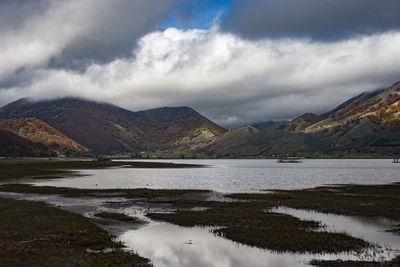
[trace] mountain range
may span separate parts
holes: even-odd
[[[395,83],[387,89],[364,93],[350,99],[332,110],[322,114],[307,113],[291,121],[267,121],[248,126],[227,130],[206,118],[190,107],[165,107],[135,112],[113,105],[75,98],[66,98],[36,101],[24,98],[0,108],[0,156],[37,156],[41,155],[64,156],[92,156],[96,154],[116,154],[150,152],[174,152],[189,151],[195,153],[201,152],[213,157],[267,157],[272,155],[324,153],[330,151],[354,150],[361,152],[388,153],[400,153],[400,83]]]
[[[310,135],[322,141],[333,149],[354,149],[367,152],[400,152],[400,81],[386,89],[367,93],[363,93],[345,102],[332,111],[319,115],[307,113],[278,128],[287,131],[302,132]]]
[[[185,138],[189,136],[193,138],[206,135],[210,139],[222,136],[226,130],[207,119],[194,110],[188,107],[167,107],[135,112],[130,111],[113,105],[74,98],[65,98],[56,100],[34,101],[27,99],[20,99],[5,106],[0,109],[0,119],[22,118],[35,118],[44,122],[61,133],[95,153],[101,154],[132,153],[143,151],[162,151],[172,149],[178,146],[183,146]],[[15,132],[20,132],[17,128]]]

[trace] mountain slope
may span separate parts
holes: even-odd
[[[0,156],[12,157],[27,156],[54,156],[54,154],[50,152],[48,148],[42,144],[33,142],[30,140],[19,136],[11,132],[6,130],[0,129]]]
[[[307,113],[303,115],[286,124],[287,125],[283,125],[278,129],[289,131],[302,131],[304,130],[308,127],[314,124],[323,119],[324,118],[320,116],[312,113]]]
[[[40,119],[74,140],[93,151],[106,154],[126,152],[135,152],[143,150],[160,150],[172,148],[176,142],[197,129],[204,128],[216,135],[221,135],[225,130],[208,120],[192,109],[187,107],[169,108],[161,108],[138,112],[133,112],[113,105],[95,102],[74,98],[65,98],[56,100],[38,101],[23,99],[16,101],[0,109],[0,118],[14,118],[35,117]]]
[[[79,144],[68,137],[64,135],[52,127],[40,120],[35,118],[23,118],[19,119],[0,119],[0,129],[6,130],[15,134],[19,136],[30,140],[35,143],[40,143],[49,148],[49,151],[52,151],[57,154],[74,154],[76,155],[83,154],[89,151],[87,148]]]
[[[210,138],[221,136],[226,130],[207,119],[191,108],[187,107],[178,107],[174,108],[164,107],[165,108],[160,108],[137,112],[133,115],[135,115],[134,121],[136,125],[140,125],[140,127],[147,135],[150,141],[158,147],[173,148],[185,137],[189,137],[189,141],[191,136],[197,136],[197,133],[208,132]]]
[[[230,130],[215,142],[207,147],[207,151],[222,157],[234,157],[263,156],[280,155],[302,153],[311,153],[325,151],[327,148],[322,142],[307,134],[283,131],[279,130],[272,130],[266,131],[255,128],[251,126],[244,126],[239,128]]]
[[[396,83],[385,90],[380,90],[370,93],[364,93],[347,101],[333,110],[319,116],[315,115],[300,127],[293,127],[293,125],[299,125],[299,117],[284,127],[285,131],[294,131],[307,133],[337,148],[350,148],[374,150],[388,150],[388,145],[384,148],[378,146],[375,144],[382,144],[378,140],[394,132],[400,131],[400,83]],[[398,151],[399,149],[393,145],[393,151]]]

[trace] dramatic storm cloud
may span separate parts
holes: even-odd
[[[400,27],[400,18],[399,14],[400,6],[400,1],[396,0],[278,0],[237,0],[230,17],[224,24],[224,28],[248,38],[260,38],[267,37],[272,38],[291,37],[310,38],[327,41],[344,39],[360,35],[380,33],[392,30],[398,30]]]
[[[82,0],[60,1],[41,0],[37,1],[8,0],[0,2],[1,28],[0,39],[0,78],[23,68],[41,65],[47,65],[51,59],[54,66],[72,66],[84,63],[89,64],[94,61],[112,60],[117,57],[129,54],[137,39],[148,32],[153,30],[163,23],[168,14],[168,10],[179,0],[148,0],[144,1],[138,0]]]
[[[0,14],[8,14],[10,22],[4,18],[0,19],[0,106],[22,97],[32,97],[38,99],[72,96],[113,103],[134,110],[166,106],[188,105],[221,124],[227,126],[272,119],[289,119],[307,112],[324,112],[350,97],[364,91],[385,87],[400,79],[400,31],[392,12],[398,4],[387,0],[382,0],[382,9],[376,9],[383,22],[378,24],[376,16],[370,16],[369,25],[366,19],[375,2],[368,0],[355,11],[354,6],[361,1],[325,1],[332,14],[315,0],[289,1],[209,1],[201,8],[203,17],[190,18],[181,23],[185,10],[190,10],[199,5],[199,1],[131,1],[125,0],[43,1],[33,6],[32,1],[7,1],[1,4]],[[327,28],[325,36],[319,34],[322,26],[318,24],[316,13],[327,14],[327,23],[338,28]],[[353,20],[342,20],[339,11],[346,7],[350,8],[346,16],[355,15]],[[281,15],[282,25],[272,16],[268,6]],[[311,20],[315,20],[313,27],[305,27]],[[306,10],[312,3],[316,3],[313,9]],[[254,21],[250,19],[250,13],[254,14]]]

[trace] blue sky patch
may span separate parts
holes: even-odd
[[[208,29],[212,27],[216,19],[221,21],[227,18],[232,8],[233,2],[236,0],[190,0],[181,4],[180,4],[173,8],[162,28],[165,29],[170,27],[174,27],[180,29],[186,30],[191,29]]]

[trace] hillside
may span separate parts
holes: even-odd
[[[6,130],[21,137],[25,138],[35,143],[39,143],[45,146],[50,151],[57,155],[82,155],[90,151],[87,148],[79,144],[68,137],[64,135],[52,127],[40,120],[35,118],[23,118],[19,119],[0,119],[0,129]]]
[[[0,129],[0,156],[3,157],[36,156],[56,156],[52,153],[51,153],[47,147],[40,143],[35,143],[28,139],[19,136],[11,132],[6,130]]]
[[[155,145],[155,147],[168,148],[175,148],[185,140],[190,145],[192,142],[197,143],[196,139],[192,139],[201,135],[206,139],[212,139],[223,135],[226,130],[201,115],[193,109],[188,107],[175,107],[177,108],[163,107],[165,108],[160,108],[137,112],[135,113],[134,122],[137,125],[145,132],[151,143]]]
[[[279,155],[302,153],[311,153],[325,151],[327,148],[322,142],[307,134],[275,130],[264,131],[251,126],[244,126],[239,128],[230,130],[215,142],[207,147],[207,151],[211,152],[220,157],[251,157]]]
[[[314,124],[323,119],[324,118],[320,116],[312,113],[307,113],[297,118],[285,125],[283,125],[278,129],[289,131],[303,131],[308,127]]]
[[[48,124],[85,147],[97,153],[108,154],[116,153],[174,149],[174,145],[186,136],[200,129],[205,129],[216,136],[222,135],[225,129],[213,123],[189,107],[167,107],[137,112],[133,112],[113,105],[74,98],[65,98],[56,100],[38,101],[32,101],[28,99],[21,99],[5,106],[0,109],[0,118],[19,118],[36,117]]]
[[[396,83],[385,90],[380,90],[370,93],[364,93],[345,102],[333,110],[321,115],[314,115],[306,114],[294,120],[282,128],[287,131],[291,131],[308,133],[330,145],[333,148],[352,148],[360,150],[391,152],[395,152],[400,151],[400,135],[396,134],[400,129],[400,83]]]
[[[284,120],[279,121],[275,121],[269,120],[271,121],[260,121],[255,123],[250,126],[252,126],[259,129],[266,130],[273,130],[278,128],[282,126],[283,125],[285,125],[290,122],[288,121],[282,121]]]

